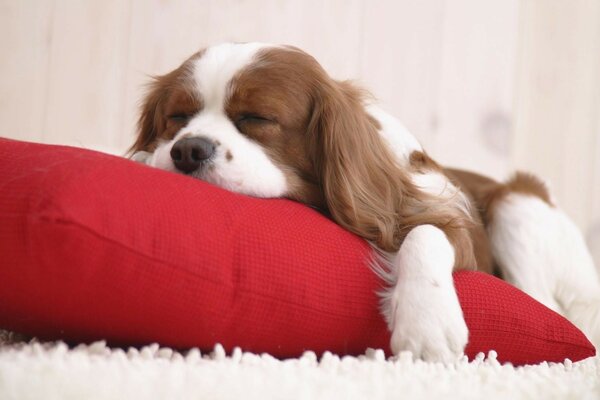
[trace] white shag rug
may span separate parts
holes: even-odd
[[[341,357],[325,354],[319,361],[311,351],[296,359],[281,361],[267,355],[257,355],[236,350],[227,356],[220,345],[211,353],[203,355],[196,349],[183,353],[153,345],[144,348],[127,350],[110,348],[101,342],[69,349],[64,343],[19,342],[10,334],[0,332],[0,400],[55,399],[170,399],[435,399],[581,399],[600,400],[600,357],[595,357],[575,364],[569,361],[516,368],[498,363],[492,351],[485,360],[482,354],[471,362],[463,360],[451,365],[429,364],[413,359],[409,352],[395,359],[385,360],[382,350],[370,350],[360,357]]]

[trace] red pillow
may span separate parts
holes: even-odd
[[[359,354],[369,347],[388,349],[389,334],[379,313],[376,292],[382,285],[366,264],[370,252],[366,243],[311,209],[291,201],[257,199],[235,194],[193,179],[140,165],[130,161],[83,149],[0,140],[0,327],[51,339],[86,341],[101,339],[121,345],[155,342],[178,348],[197,346],[206,350],[221,342],[228,351],[236,345],[253,352],[268,352],[278,357],[297,356],[307,349],[320,353],[327,350],[340,354]],[[583,359],[596,353],[584,335],[568,321],[516,289],[486,274],[464,272],[455,274],[455,282],[470,332],[467,356],[495,349],[499,360],[518,364]]]

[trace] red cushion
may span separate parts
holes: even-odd
[[[307,349],[320,353],[327,350],[340,354],[359,354],[369,347],[388,349],[389,334],[379,313],[376,292],[382,284],[365,263],[370,251],[366,243],[311,209],[291,201],[255,199],[225,191],[200,181],[154,169],[123,159],[83,149],[27,143],[0,139],[0,327],[51,339],[82,341],[105,339],[114,344],[140,344],[155,342],[178,348],[197,346],[206,350],[221,342],[228,351],[236,345],[253,352],[268,352],[278,357],[297,356]],[[456,273],[455,282],[470,332],[468,356],[495,349],[499,359],[517,364],[583,359],[596,353],[584,335],[568,321],[516,289],[491,276],[470,272]]]

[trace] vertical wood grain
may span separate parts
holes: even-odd
[[[587,240],[592,252],[595,264],[600,273],[600,105],[598,103],[596,113],[595,142],[595,153],[593,163],[594,167],[593,169],[594,179],[592,185],[592,191],[591,196],[592,204],[592,208],[589,226],[587,230]]]
[[[0,136],[16,137],[24,140],[39,141],[43,140],[43,125],[47,102],[48,75],[47,76],[52,34],[51,30],[54,1],[25,0],[21,1],[0,1],[0,51],[2,55],[0,66]]]
[[[72,144],[88,147],[114,147],[118,140],[123,109],[123,99],[122,92],[126,62],[129,26],[129,0],[111,0],[99,2],[91,2],[71,0],[57,0],[52,19],[52,39],[47,79],[48,91],[46,116],[43,127],[44,139],[49,142]]]
[[[498,178],[504,178],[508,169],[510,154],[509,143],[512,137],[513,85],[516,59],[518,16],[518,0],[507,0],[499,2],[484,2],[477,0],[448,0],[446,4],[443,31],[440,85],[437,111],[438,127],[431,151],[432,155],[444,164],[477,171]]]
[[[148,1],[132,0],[132,13],[130,47],[125,94],[127,117],[122,126],[121,147],[125,149],[132,141],[135,128],[135,121],[144,83],[148,81],[148,75],[163,74],[174,68],[186,58],[205,46],[226,41],[282,43],[295,45],[314,55],[332,75],[343,78],[354,77],[358,74],[359,54],[361,35],[361,14],[363,0],[305,1],[289,1],[267,0],[258,2],[246,0],[209,0],[201,2],[178,2],[155,0]]]
[[[548,179],[560,204],[584,231],[588,229],[592,215],[592,183],[594,179],[596,163],[595,146],[600,95],[600,2],[584,0],[565,2],[558,0],[550,0],[543,2],[523,1],[517,89],[517,119],[513,155],[514,164],[520,168],[531,170]]]
[[[360,80],[374,95],[381,103],[384,109],[402,120],[407,127],[422,143],[426,149],[430,147],[436,124],[436,114],[441,66],[441,55],[442,33],[445,7],[443,0],[402,0],[393,2],[365,2],[362,46]]]

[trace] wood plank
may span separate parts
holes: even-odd
[[[381,102],[383,108],[400,119],[427,149],[431,146],[436,127],[436,112],[439,90],[441,52],[444,5],[443,0],[402,0],[390,1],[366,2],[364,15],[360,80]]]
[[[446,1],[446,10],[444,19],[438,111],[438,127],[431,154],[444,164],[480,172],[496,178],[504,178],[509,170],[510,150],[513,122],[513,90],[514,70],[517,45],[517,31],[519,16],[519,1],[483,2],[476,0]]]
[[[345,78],[358,76],[359,49],[362,0],[343,1],[339,0],[325,2],[316,0],[303,1],[299,0],[291,1],[266,0],[262,2],[229,0],[212,0],[201,2],[171,2],[156,0],[151,1],[133,0],[130,50],[127,72],[125,101],[126,119],[120,129],[124,132],[122,146],[128,146],[132,141],[140,100],[143,94],[143,86],[148,80],[148,75],[163,74],[174,68],[186,58],[204,46],[227,41],[255,41],[292,44],[304,49],[316,57],[333,76]]]
[[[46,141],[80,146],[118,150],[120,129],[123,110],[124,71],[127,59],[129,27],[129,1],[113,0],[98,2],[87,2],[62,0],[57,2],[53,17],[51,55],[49,64],[47,109],[44,129]]]
[[[600,2],[577,0],[566,3],[558,0],[551,0],[543,2],[524,1],[519,60],[519,78],[517,84],[517,106],[518,114],[514,147],[514,165],[533,171],[548,179],[560,204],[584,231],[588,229],[593,207],[592,193],[590,184],[594,179],[595,153],[594,145],[596,138],[598,104],[600,93]]]
[[[591,186],[592,188],[591,198],[592,202],[592,207],[589,227],[587,231],[587,241],[591,251],[597,268],[600,274],[600,101],[596,107],[596,114],[595,141],[595,150],[593,162],[593,170],[594,178]]]
[[[22,140],[39,141],[43,140],[43,124],[46,106],[46,99],[48,83],[47,75],[50,45],[52,38],[50,31],[54,1],[34,0],[23,1],[4,1],[0,3],[0,46],[3,56],[0,66],[0,130],[0,136],[8,137]]]

